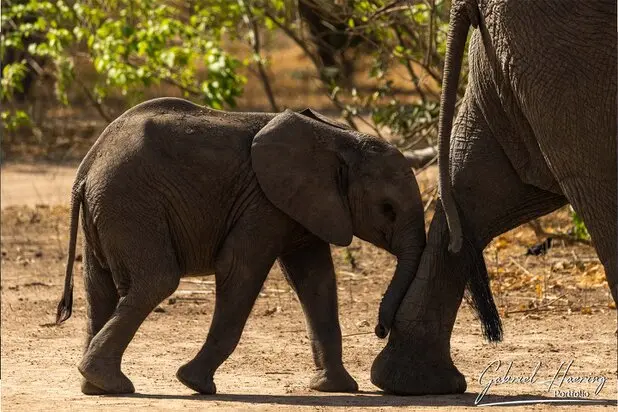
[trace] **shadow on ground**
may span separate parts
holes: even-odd
[[[251,404],[301,406],[348,407],[423,406],[475,406],[475,401],[478,395],[471,393],[452,395],[399,396],[389,395],[377,391],[375,392],[362,392],[355,394],[327,395],[263,395],[241,394],[193,395],[169,395],[143,394],[139,393],[122,396],[130,398],[195,400],[244,403]],[[549,403],[576,406],[618,406],[618,401],[606,399],[564,399],[549,397],[526,395],[507,396],[495,395],[486,395],[477,406],[517,406]]]

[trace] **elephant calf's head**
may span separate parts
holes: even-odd
[[[397,256],[398,262],[393,278],[382,300],[376,333],[380,338],[387,335],[397,310],[415,274],[425,243],[423,208],[417,183],[406,159],[396,148],[381,140],[349,129],[310,110],[297,113],[287,110],[274,118],[255,136],[252,148],[252,164],[261,188],[272,203],[317,236],[327,242],[342,246],[348,245],[354,235],[387,250]]]

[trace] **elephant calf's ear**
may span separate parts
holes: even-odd
[[[341,173],[344,168],[337,149],[336,139],[345,139],[348,132],[287,110],[268,123],[254,138],[251,155],[253,168],[259,183],[267,198],[276,206],[311,232],[327,242],[342,246],[350,244],[353,235],[352,222],[345,193],[341,193]]]
[[[352,130],[350,127],[342,123],[333,120],[309,108],[308,108],[298,112],[302,115],[327,124],[340,129],[348,130]]]

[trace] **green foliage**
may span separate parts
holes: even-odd
[[[174,86],[186,97],[214,108],[234,107],[246,81],[239,73],[242,66],[255,66],[273,109],[278,107],[266,69],[269,62],[261,50],[260,37],[275,31],[293,40],[313,62],[324,91],[345,119],[355,128],[361,121],[372,126],[379,136],[383,130],[388,130],[407,146],[421,141],[433,144],[439,109],[438,104],[450,2],[446,0],[431,0],[411,3],[386,0],[349,0],[333,2],[326,0],[193,0],[189,2],[162,2],[154,0],[68,1],[6,0],[3,8],[0,56],[4,61],[0,93],[3,104],[2,120],[6,131],[29,125],[28,109],[14,104],[15,94],[24,91],[24,80],[36,61],[43,62],[45,76],[53,78],[56,101],[66,105],[74,104],[77,93],[86,97],[108,122],[113,117],[109,110],[112,99],[117,113],[138,102],[149,88],[164,83]],[[309,35],[308,22],[301,18],[299,3],[310,6],[334,31],[323,38],[336,38],[336,56],[344,63],[336,67],[326,65],[318,51],[318,41]],[[223,46],[224,40],[243,41],[252,48],[248,58],[233,55]],[[358,75],[344,73],[346,65],[363,72],[361,85]],[[9,54],[13,60],[5,62]]]
[[[590,240],[590,235],[581,216],[574,211],[571,206],[571,215],[573,226],[573,234],[577,239],[582,240]]]
[[[15,132],[21,128],[30,126],[30,118],[26,112],[22,110],[15,110],[11,109],[9,110],[3,110],[0,114],[3,124],[3,126],[7,132]]]
[[[346,247],[345,249],[344,247],[344,260],[354,271],[358,267],[356,259],[353,254],[350,248]]]
[[[411,4],[377,0],[353,1],[355,18],[364,21],[365,25],[359,25],[359,35],[372,41],[373,47],[369,49],[374,62],[369,74],[377,86],[370,95],[353,99],[358,112],[368,113],[378,128],[387,128],[409,146],[421,141],[432,144],[436,132],[439,110],[437,85],[441,84],[441,72],[446,44],[446,36],[448,28],[448,14],[450,2],[439,0]],[[402,93],[401,87],[411,91],[411,95]],[[399,87],[395,87],[394,80],[398,80]]]
[[[235,99],[241,94],[245,79],[236,72],[240,62],[221,48],[221,38],[224,32],[233,26],[240,13],[226,1],[210,1],[187,8],[153,0],[118,0],[103,2],[76,2],[31,0],[23,3],[9,3],[2,13],[2,26],[13,29],[2,31],[2,56],[3,60],[8,49],[17,50],[35,58],[44,59],[54,78],[56,97],[63,104],[70,104],[67,91],[72,87],[82,88],[95,104],[102,105],[109,94],[125,95],[128,105],[137,100],[147,87],[165,82],[174,85],[186,96],[215,108],[235,105]],[[1,95],[3,100],[11,101],[14,90],[20,90],[26,69],[25,60],[4,66]],[[76,71],[76,59],[87,60],[97,73],[95,81],[87,84]]]
[[[376,134],[380,135],[383,129],[389,130],[408,146],[421,141],[432,144],[435,135],[438,116],[439,87],[446,43],[450,2],[443,0],[434,0],[412,4],[385,0],[351,0],[340,2],[331,2],[323,0],[300,0],[307,4],[331,26],[340,28],[338,34],[344,33],[349,37],[344,42],[348,47],[338,51],[346,59],[354,64],[370,62],[371,66],[367,72],[369,78],[360,86],[357,77],[343,78],[342,67],[325,67],[312,46],[308,45],[300,23],[294,13],[284,7],[276,12],[265,7],[266,13],[276,26],[283,28],[310,56],[316,67],[333,103],[340,109],[343,117],[355,128],[358,122],[369,123],[364,119],[370,117]],[[330,34],[325,34],[323,38],[327,39]],[[283,2],[289,7],[290,2]]]
[[[23,92],[23,88],[22,83],[26,75],[27,69],[24,60],[19,62],[5,65],[2,68],[2,78],[0,81],[0,100],[12,99],[15,91]]]
[[[22,83],[26,75],[27,71],[24,60],[13,64],[2,65],[2,77],[0,81],[0,101],[9,100],[13,98],[15,92],[22,92],[23,88]],[[25,111],[12,107],[2,109],[0,113],[4,130],[9,133],[13,133],[19,130],[30,126],[30,119],[28,115]]]
[[[439,116],[439,106],[437,102],[413,103],[402,103],[393,98],[387,105],[377,105],[372,108],[372,119],[376,125],[380,125],[389,127],[392,133],[403,138],[412,138],[433,127]]]

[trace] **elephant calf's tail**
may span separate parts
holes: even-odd
[[[56,324],[60,324],[69,318],[72,314],[73,296],[73,270],[75,255],[80,208],[83,200],[83,190],[84,184],[83,181],[81,183],[74,185],[72,193],[71,202],[70,231],[70,237],[64,288],[63,295],[57,307]]]
[[[439,122],[438,150],[439,182],[441,202],[445,212],[450,237],[449,250],[454,253],[460,252],[463,237],[460,219],[454,197],[450,175],[450,140],[457,96],[458,84],[467,36],[470,25],[477,27],[479,20],[478,8],[474,0],[463,0],[459,1],[453,1],[450,16],[450,21],[445,59]]]

